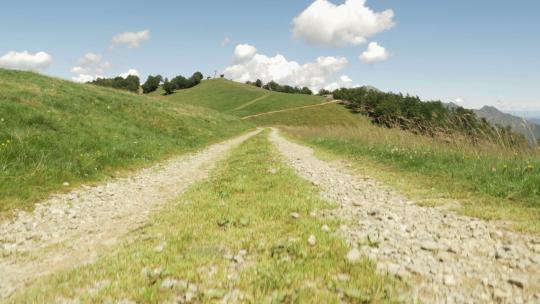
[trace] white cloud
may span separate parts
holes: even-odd
[[[12,69],[25,70],[31,70],[35,71],[46,68],[52,63],[52,57],[48,54],[44,52],[40,52],[32,54],[27,51],[19,52],[11,51],[0,57],[0,67]]]
[[[324,87],[324,89],[331,91],[333,91],[340,88],[348,88],[352,87],[353,80],[349,77],[345,75],[342,75],[338,80],[331,83]]]
[[[313,90],[317,90],[327,85],[330,77],[346,66],[348,62],[346,58],[340,57],[319,57],[313,62],[301,64],[295,61],[289,61],[282,55],[278,54],[272,57],[256,53],[256,48],[248,45],[236,48],[233,65],[227,67],[224,71],[225,76],[239,82],[254,81],[260,79],[266,83],[273,80],[281,84],[285,84],[302,87],[307,86]]]
[[[367,50],[362,53],[360,57],[360,59],[364,62],[369,64],[373,63],[387,60],[389,56],[385,48],[381,46],[376,42],[371,42],[368,46]]]
[[[85,65],[93,64],[97,64],[101,62],[102,58],[102,55],[93,53],[90,52],[90,53],[85,54],[84,57],[79,60],[80,64]]]
[[[78,66],[74,66],[71,70],[72,73],[77,74],[81,74],[88,73],[89,71],[89,69],[84,67]]]
[[[71,72],[78,75],[71,78],[75,81],[80,82],[85,82],[92,81],[98,78],[104,78],[100,75],[111,66],[109,62],[103,60],[103,55],[89,52],[79,59],[76,66],[72,67]]]
[[[121,78],[126,78],[131,75],[135,76],[139,76],[139,74],[137,70],[135,69],[129,69],[127,72],[119,74],[118,76],[123,77]]]
[[[341,47],[348,45],[358,45],[363,43],[370,37],[380,32],[390,29],[395,25],[394,20],[394,12],[391,10],[386,10],[382,12],[375,12],[365,5],[366,0],[346,0],[344,4],[336,5],[326,0],[316,0],[298,16],[293,19],[293,36],[297,38],[302,38],[309,43],[328,46]]]
[[[142,30],[144,31],[134,32],[127,32],[121,33],[113,37],[112,42],[115,44],[126,44],[131,48],[138,48],[144,42],[150,39],[150,31],[148,30]]]
[[[222,41],[220,45],[222,46],[220,47],[224,47],[226,46],[230,43],[230,39],[229,37],[225,37],[223,41]]]
[[[76,82],[84,83],[93,81],[99,78],[105,78],[101,75],[92,75],[84,74],[80,74],[77,76],[72,77],[72,80]]]
[[[237,45],[234,51],[234,61],[235,63],[239,63],[244,62],[250,60],[254,57],[257,52],[257,50],[255,47],[248,44],[240,44],[238,45]]]

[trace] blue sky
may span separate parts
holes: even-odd
[[[433,1],[369,0],[363,5],[376,12],[393,10],[393,27],[370,34],[362,44],[347,44],[339,48],[329,44],[313,44],[302,37],[293,37],[293,20],[311,5],[313,1],[298,0],[246,1],[104,1],[11,1],[3,4],[0,13],[0,56],[13,52],[46,53],[52,57],[52,63],[39,71],[46,74],[71,79],[77,75],[71,71],[87,53],[99,54],[109,65],[101,71],[104,76],[115,76],[135,68],[142,77],[158,73],[168,77],[180,74],[190,74],[197,70],[209,75],[238,63],[234,47],[241,43],[256,48],[256,53],[263,56],[260,63],[241,63],[241,75],[250,72],[251,77],[259,76],[250,68],[273,60],[276,54],[282,54],[288,65],[314,63],[321,56],[346,59],[347,64],[340,64],[330,75],[310,66],[298,71],[293,75],[324,76],[324,87],[346,75],[351,81],[347,85],[372,85],[386,91],[410,93],[426,99],[461,100],[463,106],[476,107],[488,104],[510,111],[527,110],[540,112],[540,1],[527,0],[517,1],[482,0],[474,1]],[[123,44],[112,44],[113,37],[123,32],[136,32],[149,30],[149,39],[135,49]],[[364,62],[358,57],[367,49],[370,42],[375,42],[386,49],[387,59],[369,63]],[[226,37],[231,41],[225,46],[221,45]],[[318,23],[319,28],[328,28],[328,24]],[[333,0],[334,5],[341,5],[344,1]]]

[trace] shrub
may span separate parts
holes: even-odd
[[[161,75],[157,75],[155,76],[149,75],[146,81],[142,86],[143,92],[144,93],[146,94],[154,91],[157,90],[159,86],[162,81],[163,80]]]

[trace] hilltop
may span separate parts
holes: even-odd
[[[163,97],[168,100],[188,104],[210,108],[225,113],[240,117],[267,112],[302,106],[319,104],[325,101],[325,97],[302,94],[292,94],[269,91],[261,88],[224,79],[213,79],[204,81],[194,88],[186,90],[179,90],[172,94]]]

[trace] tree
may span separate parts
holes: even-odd
[[[275,81],[271,81],[264,85],[265,90],[266,89],[272,91],[281,91],[281,86],[277,83]]]
[[[123,83],[126,90],[136,93],[139,93],[140,84],[140,80],[138,76],[133,75],[129,75],[125,80],[125,82]]]
[[[264,85],[263,84],[261,80],[259,79],[257,79],[254,84],[256,86],[260,88]]]
[[[195,81],[196,84],[199,84],[202,80],[204,77],[202,73],[197,71],[197,72],[194,73],[191,78]]]
[[[323,96],[329,95],[332,93],[328,90],[324,89],[320,89],[318,93],[318,95]]]
[[[173,93],[175,91],[176,87],[175,85],[166,78],[165,79],[163,84],[163,88],[165,92],[165,95],[169,95]]]
[[[185,89],[191,87],[191,82],[183,76],[180,75],[175,77],[171,80],[171,82],[175,87],[177,89]]]
[[[95,80],[90,83],[100,86],[111,87],[117,89],[125,90],[137,93],[139,92],[140,83],[139,76],[130,75],[125,78],[119,76],[114,78],[100,78]]]
[[[161,75],[157,75],[155,76],[149,75],[145,83],[142,85],[143,93],[147,94],[154,91],[158,89],[159,85],[160,84],[162,80],[162,76]]]
[[[312,95],[314,93],[307,87],[303,87],[300,91],[299,93],[308,95]]]

